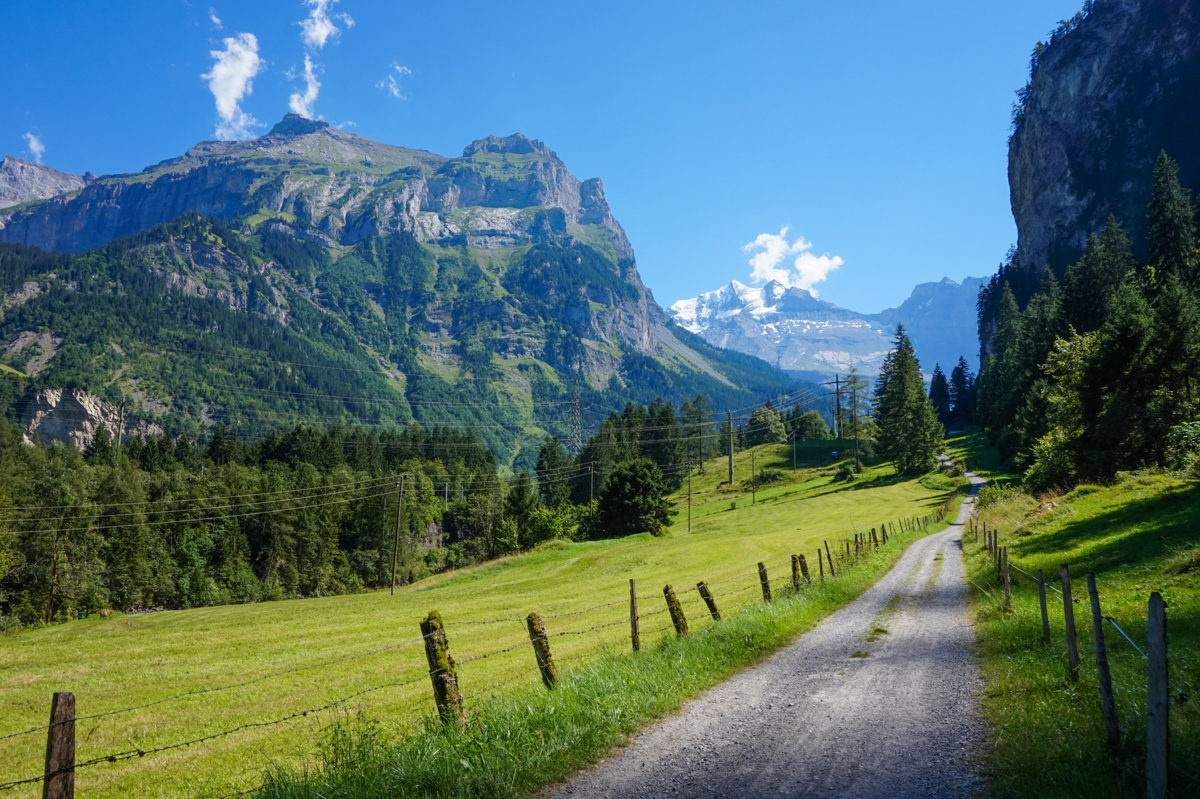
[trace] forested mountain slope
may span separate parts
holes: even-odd
[[[548,146],[520,135],[474,141],[459,160],[382,144],[289,114],[269,135],[249,142],[208,142],[139,174],[101,177],[80,191],[7,209],[0,216],[0,333],[0,361],[9,367],[3,400],[14,411],[30,387],[78,387],[127,406],[132,417],[158,422],[168,433],[197,435],[220,423],[249,438],[294,422],[388,426],[414,421],[477,431],[506,465],[531,468],[545,433],[569,440],[630,400],[648,403],[660,396],[677,404],[702,392],[713,408],[743,407],[793,392],[798,385],[762,361],[714,348],[670,323],[638,276],[632,248],[608,207],[599,179],[578,182]]]

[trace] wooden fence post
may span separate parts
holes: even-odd
[[[1071,591],[1071,582],[1069,564],[1060,564],[1060,573],[1064,608],[1065,626],[1069,674],[1069,679],[1073,682],[1077,682],[1079,675],[1079,661]]]
[[[829,546],[827,541],[824,541],[826,558],[829,569],[830,577],[832,578],[836,577],[836,573]]]
[[[1046,585],[1043,570],[1039,568],[1038,573],[1038,581],[1039,599],[1042,622],[1042,643],[1049,643],[1050,639],[1050,627],[1049,623],[1046,593]]]
[[[818,560],[819,570],[821,582],[825,581],[824,580],[824,559],[822,550],[818,547]]]
[[[1104,620],[1099,600],[1094,573],[1089,571],[1086,576],[1092,616],[1095,654],[1101,701],[1102,716],[1105,724],[1106,734],[1106,747],[1109,754],[1114,757],[1120,754],[1121,748],[1120,730],[1113,692],[1104,636]]]
[[[804,580],[807,584],[811,584],[811,580],[805,556],[802,553],[799,557],[800,569]]]
[[[706,604],[714,620],[719,621],[722,619],[714,598],[706,584],[702,581],[697,583],[697,588],[700,595]]]
[[[1002,549],[1004,593],[1004,608],[1006,612],[1012,609],[1011,587],[1009,565],[1007,545]]]
[[[421,622],[420,627],[424,639],[427,658],[436,706],[443,723],[449,725],[464,726],[465,720],[462,695],[459,688],[456,665],[449,651],[448,640],[440,614],[435,609]]]
[[[1170,698],[1169,694],[1165,604],[1159,592],[1152,592],[1148,604],[1148,647],[1147,760],[1147,799],[1165,799],[1168,795],[1169,717]]]
[[[75,698],[72,692],[55,692],[53,696],[47,742],[43,786],[43,799],[74,799],[75,741]]]
[[[630,614],[632,649],[633,652],[640,652],[640,641],[639,618],[637,606],[636,585],[635,579],[630,578]]]
[[[799,556],[795,554],[791,555],[792,571],[792,580],[793,588],[798,592],[800,588]]]
[[[680,603],[677,598],[671,585],[667,584],[663,589],[664,595],[672,621],[678,636],[686,636],[688,632],[688,624]]]
[[[538,667],[544,683],[547,688],[554,688],[558,681],[557,671],[551,655],[548,638],[543,621],[537,613],[530,613],[527,617],[527,625],[531,643],[534,649]]]
[[[769,580],[767,574],[766,568],[763,562],[758,562],[758,569],[764,602],[770,604],[772,600]]]

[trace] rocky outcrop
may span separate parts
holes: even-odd
[[[1139,251],[1145,255],[1144,233],[1153,163],[1163,149],[1180,163],[1180,179],[1184,185],[1200,191],[1200,103],[1200,0],[1096,0],[1092,11],[1076,25],[1063,28],[1038,57],[1009,148],[1009,176],[1012,210],[1018,230],[1018,246],[1022,264],[1040,270],[1048,263],[1060,268],[1078,259],[1089,233],[1098,230],[1112,212],[1130,232]]]
[[[772,281],[757,289],[733,280],[727,287],[673,304],[668,311],[678,325],[702,336],[709,343],[758,357],[800,377],[813,378],[845,372],[853,366],[865,375],[877,375],[889,350],[897,323],[905,325],[927,375],[938,362],[947,373],[960,357],[972,357],[978,347],[975,338],[975,301],[983,279],[967,278],[961,285],[945,277],[941,282],[920,284],[900,307],[872,315],[858,313],[814,297],[806,290]]]
[[[123,419],[120,407],[87,392],[76,389],[51,388],[39,390],[25,400],[21,416],[24,444],[31,446],[46,446],[58,443],[71,445],[81,450],[87,449],[102,425],[113,439],[122,434],[144,437],[162,435],[164,431],[158,425],[128,418]]]
[[[90,173],[83,177],[58,171],[49,167],[9,156],[5,156],[0,165],[0,209],[28,202],[47,199],[63,193],[82,189],[92,178]]]
[[[173,220],[190,209],[210,218],[232,219],[263,210],[287,221],[297,234],[323,237],[341,244],[353,244],[373,234],[406,231],[427,242],[494,248],[551,237],[591,239],[588,229],[596,229],[619,258],[633,259],[633,249],[611,210],[598,177],[581,183],[550,148],[521,134],[481,139],[465,147],[464,156],[456,159],[379,143],[290,113],[264,137],[246,142],[202,142],[178,158],[145,168],[142,173],[101,177],[75,193],[0,214],[0,239],[57,251],[80,252]]]

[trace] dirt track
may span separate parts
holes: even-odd
[[[966,501],[955,524],[914,543],[885,577],[852,603],[786,649],[687,704],[679,714],[657,724],[612,757],[546,794],[569,799],[636,797],[964,797],[980,794],[984,787],[971,762],[982,744],[982,723],[977,719],[975,697],[982,687],[971,652],[974,636],[968,615],[961,552],[961,529],[970,507]],[[866,640],[874,628],[886,629],[872,643]]]

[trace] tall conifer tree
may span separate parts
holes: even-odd
[[[878,440],[884,454],[893,460],[897,473],[930,470],[936,463],[936,457],[943,443],[944,430],[925,391],[919,365],[913,346],[902,325],[897,325],[894,349],[886,357],[876,384],[875,394]]]

